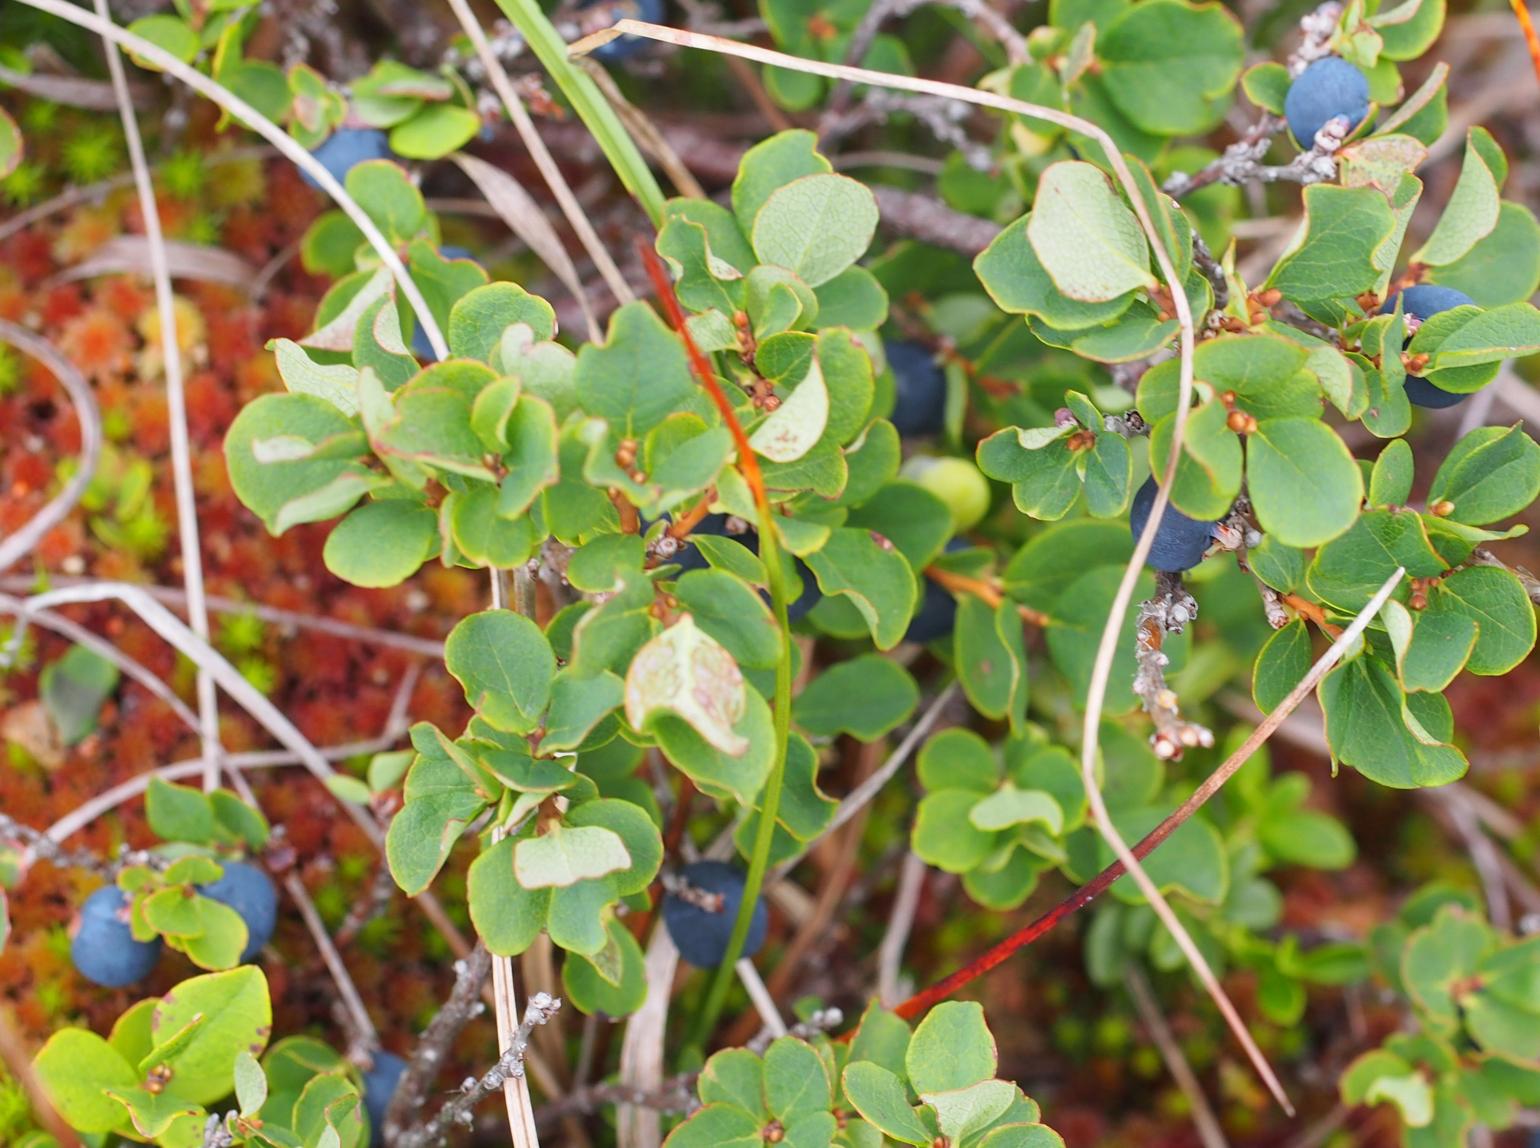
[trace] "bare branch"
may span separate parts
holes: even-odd
[[[1136,631],[1136,671],[1132,688],[1155,727],[1150,739],[1155,754],[1163,760],[1178,760],[1187,748],[1213,746],[1213,733],[1202,725],[1181,718],[1177,694],[1167,684],[1163,670],[1170,662],[1162,648],[1166,634],[1180,634],[1198,615],[1197,601],[1185,590],[1180,575],[1162,572],[1157,579],[1157,595],[1141,604]]]
[[[399,1147],[413,1143],[414,1138],[425,1134],[425,1125],[408,1128],[406,1120],[424,1106],[429,1088],[440,1072],[450,1047],[467,1024],[485,1011],[480,994],[491,966],[491,955],[479,940],[469,955],[455,963],[456,978],[449,997],[419,1039],[386,1110],[382,1131],[385,1144]]]
[[[518,1028],[493,1066],[479,1078],[466,1078],[459,1091],[420,1131],[405,1133],[399,1143],[401,1148],[425,1148],[442,1143],[454,1128],[471,1123],[474,1106],[493,1091],[505,1088],[510,1081],[523,1080],[525,1056],[533,1029],[548,1022],[560,1009],[561,1001],[543,992],[536,992],[529,1000]]]

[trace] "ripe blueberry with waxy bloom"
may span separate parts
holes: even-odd
[[[363,1076],[364,1095],[363,1099],[370,1123],[370,1143],[373,1148],[378,1148],[383,1142],[383,1129],[386,1112],[407,1067],[406,1061],[394,1054],[381,1050],[375,1052],[372,1066]]]
[[[238,913],[247,926],[248,942],[240,957],[242,963],[250,962],[272,936],[277,921],[277,895],[275,885],[264,871],[247,863],[235,861],[222,861],[223,875],[215,881],[198,889],[202,895],[226,905]]]
[[[725,514],[710,514],[693,527],[690,536],[709,535],[734,539],[754,553],[758,553],[758,532],[740,519],[730,524],[730,516]],[[822,598],[822,592],[810,568],[798,558],[794,565],[801,582],[801,593],[795,600],[788,603],[788,620],[795,623],[805,617]],[[687,538],[677,552],[669,561],[681,567],[681,573],[705,568],[709,565],[702,553]],[[788,595],[796,590],[796,586],[787,586]],[[741,525],[742,529],[735,530],[730,527]]]
[[[78,971],[89,980],[103,987],[118,988],[133,984],[148,975],[158,960],[162,950],[162,940],[158,937],[145,943],[133,938],[129,923],[127,898],[117,886],[109,885],[95,891],[81,907],[77,920],[72,927],[71,960]]]
[[[348,172],[356,165],[369,160],[388,159],[393,156],[385,132],[372,128],[343,128],[334,132],[312,151],[313,155],[339,183],[345,182]],[[318,183],[302,169],[302,177],[311,187],[319,187]]]
[[[1284,109],[1290,132],[1302,148],[1314,147],[1317,134],[1332,118],[1343,117],[1349,128],[1344,137],[1361,124],[1369,115],[1370,95],[1367,78],[1356,66],[1338,57],[1332,56],[1313,61],[1292,83],[1285,97]]]
[[[922,577],[923,586],[919,606],[904,636],[906,642],[927,643],[952,633],[956,621],[957,602],[953,594],[932,578]],[[945,552],[950,553],[969,548],[969,543],[962,539],[953,539],[945,546]]]
[[[1173,505],[1168,505],[1163,514],[1146,561],[1147,565],[1159,571],[1177,573],[1192,568],[1201,562],[1212,541],[1212,532],[1217,523],[1195,520],[1183,514]],[[1145,527],[1158,491],[1157,483],[1152,475],[1136,493],[1131,507],[1130,524],[1133,537],[1137,541]]]
[[[738,868],[725,862],[706,860],[686,865],[679,873],[684,887],[669,891],[663,899],[662,916],[670,936],[685,962],[700,968],[712,968],[720,965],[725,955],[744,891],[745,875]],[[756,901],[741,957],[752,957],[763,944],[768,930],[768,910],[761,897]]]
[[[890,341],[885,344],[887,358],[894,380],[894,408],[890,419],[902,436],[934,435],[943,428],[946,400],[946,381],[944,372],[932,351],[918,344],[906,341]]]
[[[1459,306],[1474,305],[1474,300],[1460,290],[1434,284],[1419,284],[1406,288],[1390,297],[1380,308],[1382,314],[1393,313],[1399,298],[1405,317],[1421,322],[1435,315]],[[1440,409],[1454,406],[1468,398],[1468,394],[1454,394],[1419,376],[1408,374],[1405,381],[1405,390],[1408,398],[1413,404],[1430,409]]]

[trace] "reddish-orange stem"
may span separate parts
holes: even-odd
[[[1003,592],[992,582],[932,565],[927,567],[924,572],[926,576],[956,596],[964,593],[973,594],[991,606],[997,607],[1005,600]],[[1018,615],[1028,624],[1045,627],[1052,623],[1047,615],[1023,604],[1017,604]]]
[[[761,529],[770,528],[768,500],[756,456],[730,402],[718,381],[709,362],[690,334],[683,311],[662,261],[650,246],[639,239],[637,245],[644,266],[670,322],[683,342],[693,370],[713,400],[733,436],[739,454],[739,466],[750,489],[762,518]]]
[[[1519,22],[1537,77],[1540,78],[1540,35],[1537,31],[1524,0],[1510,0],[1511,6]]]
[[[667,534],[677,540],[681,540],[689,536],[696,526],[709,515],[710,505],[716,494],[714,486],[688,511],[677,517],[668,529]]]
[[[1086,884],[1073,892],[1047,912],[1001,941],[968,964],[901,1003],[894,1011],[903,1018],[910,1018],[951,995],[970,982],[999,965],[1019,950],[1033,943],[1101,894],[1126,872],[1121,861],[1115,861]],[[1132,855],[1141,861],[1156,849],[1218,791],[1250,757],[1255,748],[1243,746],[1207,778],[1184,802],[1132,848]],[[1265,722],[1252,737],[1270,732]]]
[[[1319,605],[1292,593],[1282,595],[1282,602],[1293,609],[1301,616],[1308,619],[1334,640],[1341,635],[1343,629],[1328,620],[1324,611]]]

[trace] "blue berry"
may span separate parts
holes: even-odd
[[[274,884],[264,871],[247,863],[235,861],[222,861],[223,875],[217,880],[198,889],[199,893],[236,911],[248,928],[248,942],[240,957],[242,963],[250,962],[272,936],[277,921],[277,893]]]
[[[378,129],[368,128],[344,128],[336,131],[313,150],[312,154],[339,183],[344,182],[349,171],[358,164],[369,160],[388,159],[392,157],[386,134]],[[319,187],[318,183],[302,169],[302,177],[311,187]]]
[[[127,899],[118,887],[111,885],[97,890],[82,905],[73,933],[70,950],[72,962],[81,975],[94,983],[107,988],[121,988],[141,980],[151,972],[163,950],[160,937],[148,942],[134,940],[128,921]]]
[[[923,586],[919,608],[914,615],[904,637],[905,641],[924,644],[950,634],[954,628],[958,603],[953,595],[933,579],[921,575]],[[945,547],[945,552],[950,553],[970,548],[966,540],[953,538]]]
[[[1369,115],[1370,94],[1367,78],[1357,67],[1339,57],[1329,56],[1313,62],[1293,81],[1285,97],[1284,109],[1290,132],[1302,148],[1314,147],[1316,135],[1329,120],[1341,116],[1347,119],[1351,129],[1358,127]]]
[[[608,17],[596,26],[599,28],[607,27],[621,19],[627,18],[650,23],[663,23],[664,9],[663,0],[587,0],[579,9],[592,12],[596,9],[604,9],[603,16]],[[630,58],[642,50],[648,42],[645,38],[633,36],[621,36],[594,50],[591,54],[594,58],[606,62],[617,62]]]
[[[1173,505],[1168,505],[1162,516],[1157,533],[1146,561],[1151,568],[1165,572],[1181,572],[1200,564],[1210,544],[1212,531],[1218,523],[1194,520],[1183,514]],[[1130,518],[1132,536],[1137,541],[1145,527],[1158,491],[1157,483],[1153,477],[1148,478],[1133,499]]]
[[[742,898],[745,882],[744,874],[734,866],[724,862],[708,860],[685,865],[680,875],[695,895],[665,894],[661,913],[666,927],[683,960],[698,968],[714,968],[723,961]],[[756,903],[741,956],[750,958],[763,946],[768,930],[768,910],[761,897]],[[701,893],[720,895],[720,900],[709,906],[698,903]]]
[[[1435,315],[1459,306],[1474,305],[1474,300],[1460,290],[1434,284],[1419,284],[1407,288],[1387,299],[1380,309],[1381,314],[1393,313],[1399,297],[1404,315],[1423,321]],[[1454,406],[1468,398],[1467,394],[1455,394],[1444,390],[1420,376],[1408,375],[1405,381],[1405,391],[1409,400],[1415,405],[1430,409],[1442,409]]]
[[[383,1142],[383,1129],[386,1112],[407,1067],[407,1061],[396,1055],[382,1050],[375,1052],[373,1065],[363,1077],[364,1094],[363,1100],[370,1124],[370,1148],[380,1148]]]
[[[902,436],[934,435],[941,431],[944,421],[947,392],[945,373],[932,351],[918,344],[906,341],[891,341],[886,343],[886,355],[894,380],[894,406],[891,421]]]

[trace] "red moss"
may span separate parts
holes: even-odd
[[[137,341],[120,317],[103,309],[93,309],[69,321],[58,337],[59,348],[88,378],[103,379],[122,374],[130,368]]]

